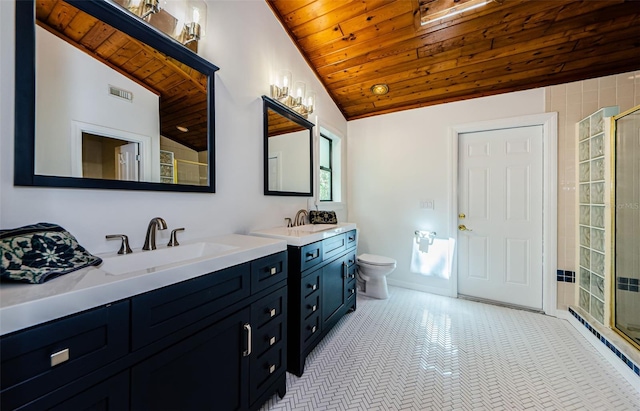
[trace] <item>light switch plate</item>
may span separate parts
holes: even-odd
[[[433,210],[434,208],[434,200],[430,199],[426,199],[428,200],[420,200],[419,205],[420,208],[423,209],[429,209]]]

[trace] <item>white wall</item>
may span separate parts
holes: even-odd
[[[303,80],[318,93],[316,108],[311,122],[323,121],[346,136],[346,122],[273,15],[265,1],[208,1],[207,37],[200,45],[200,54],[221,68],[215,79],[215,97],[217,194],[199,194],[76,189],[13,187],[14,91],[14,1],[0,1],[0,87],[0,151],[0,227],[7,228],[43,221],[61,224],[77,237],[80,243],[93,252],[116,251],[119,245],[104,239],[105,234],[122,233],[129,235],[133,247],[141,247],[149,220],[156,216],[164,217],[170,228],[185,227],[184,239],[229,233],[246,233],[251,230],[282,225],[284,217],[292,217],[299,208],[307,208],[307,198],[263,196],[263,165],[262,94],[268,94],[271,74],[282,67],[291,70],[295,79]],[[159,244],[168,240],[168,230],[159,233]]]
[[[410,272],[414,234],[416,229],[435,231],[438,239],[448,239],[451,214],[451,180],[452,148],[449,128],[454,125],[540,113],[544,111],[544,88],[476,99],[411,110],[348,122],[348,209],[350,221],[356,223],[360,230],[359,252],[383,255],[398,260],[397,268],[389,277],[390,283],[443,294],[449,294],[450,281],[434,276],[425,276]],[[434,209],[420,208],[420,202],[433,199]]]

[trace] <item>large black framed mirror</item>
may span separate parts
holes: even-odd
[[[193,192],[215,192],[214,77],[217,67],[115,3],[108,0],[16,0],[15,151],[14,184],[20,186],[36,186]]]
[[[314,124],[292,110],[273,99],[263,95],[264,123],[264,195],[303,196],[309,197],[313,195],[313,148],[312,131]]]

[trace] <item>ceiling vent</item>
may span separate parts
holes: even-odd
[[[131,102],[133,99],[133,93],[117,87],[109,85],[109,94],[116,97],[126,100]]]

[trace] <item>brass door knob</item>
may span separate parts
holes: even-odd
[[[466,216],[464,213],[460,213],[458,216],[459,219],[463,219],[467,217]]]
[[[458,229],[461,231],[473,231],[472,229],[468,229],[465,225],[462,224],[458,226]]]

